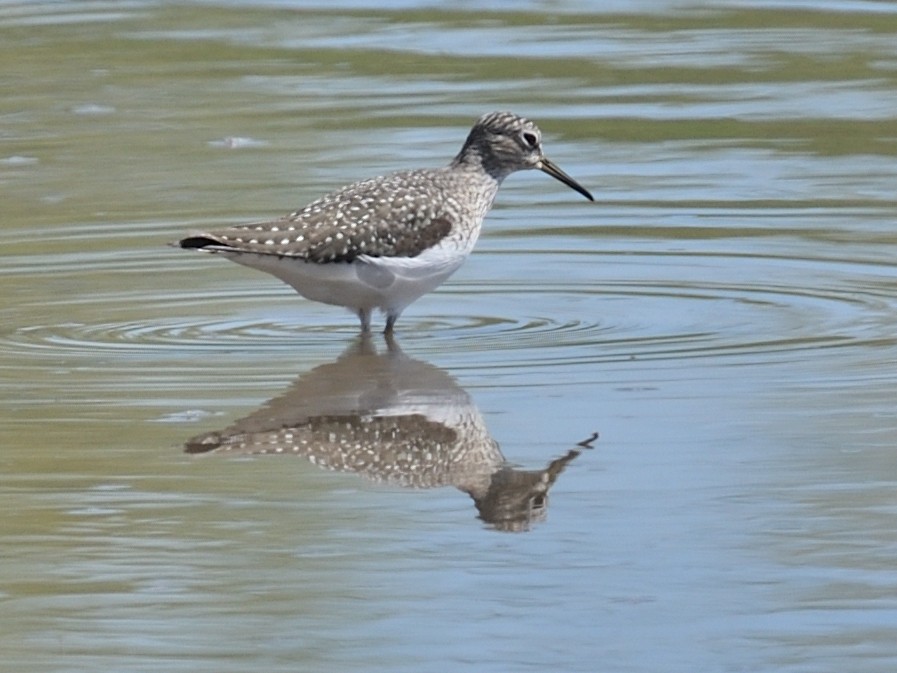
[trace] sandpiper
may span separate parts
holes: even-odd
[[[531,121],[509,112],[492,112],[477,119],[458,155],[444,168],[403,171],[350,184],[276,220],[253,223],[212,231],[195,232],[177,242],[180,247],[219,254],[233,261],[272,274],[310,300],[346,307],[358,315],[363,333],[369,331],[372,311],[379,308],[386,316],[385,333],[390,334],[400,314],[412,302],[436,288],[461,266],[477,241],[484,220],[504,179],[515,171],[538,168],[593,201],[592,194],[543,155],[541,130]]]

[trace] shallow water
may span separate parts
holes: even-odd
[[[0,57],[5,87],[0,102],[0,462],[0,505],[0,669],[12,671],[443,671],[446,666],[481,671],[893,671],[897,665],[896,517],[897,220],[897,13],[890,3],[522,3],[513,11],[417,3],[135,2],[0,3]],[[597,195],[594,205],[541,174],[514,174],[505,184],[474,255],[444,287],[410,307],[400,321],[397,345],[357,342],[355,317],[332,307],[310,304],[263,274],[164,246],[191,229],[282,214],[341,184],[383,171],[447,162],[479,113],[507,107],[541,125],[548,155]],[[549,498],[527,494],[514,525],[499,524],[481,506],[479,486],[500,470],[509,489],[556,462]],[[369,417],[384,419],[376,460],[326,469]],[[285,426],[313,429],[302,443],[278,434]],[[423,451],[423,437],[442,438],[442,450]],[[414,479],[394,475],[411,460]],[[590,449],[576,444],[599,432]]]

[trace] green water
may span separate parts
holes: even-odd
[[[897,203],[897,12],[891,3],[529,3],[485,6],[413,3],[0,2],[0,507],[0,671],[445,671],[893,671],[897,662],[895,393],[897,389]],[[456,153],[473,119],[492,109],[511,109],[541,124],[547,154],[598,197],[593,205],[538,172],[508,178],[471,259],[444,287],[409,307],[399,324],[398,343],[411,364],[410,383],[383,372],[387,345],[375,339],[376,356],[344,366],[355,344],[356,318],[338,309],[306,302],[268,276],[165,245],[191,229],[281,215],[344,183],[395,169],[443,164]],[[557,475],[544,516],[518,535],[495,530],[461,486],[415,489],[316,466],[302,456],[183,452],[189,438],[235,426],[263,435],[300,408],[326,414],[326,400],[370,406],[372,397],[395,413],[408,406],[495,441],[516,470],[539,471],[597,430],[601,437]]]

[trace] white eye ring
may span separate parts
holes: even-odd
[[[529,131],[523,131],[521,136],[526,146],[531,149],[535,149],[539,144],[539,140],[538,135],[534,133]]]

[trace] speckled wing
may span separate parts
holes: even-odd
[[[185,445],[185,452],[195,454],[214,452],[244,455],[287,454],[302,456],[319,467],[336,471],[357,473],[370,479],[415,488],[427,488],[451,485],[460,467],[456,466],[458,434],[453,428],[419,414],[374,416],[354,415],[312,417],[302,424],[253,433],[210,432],[190,439]]]
[[[359,256],[380,257],[415,257],[450,234],[453,220],[457,215],[456,202],[442,179],[442,170],[401,172],[356,183],[321,198],[281,219],[238,226],[211,232],[202,232],[183,239],[179,244],[184,248],[203,248],[211,251],[230,252],[237,251],[297,258],[317,263],[351,262]]]

